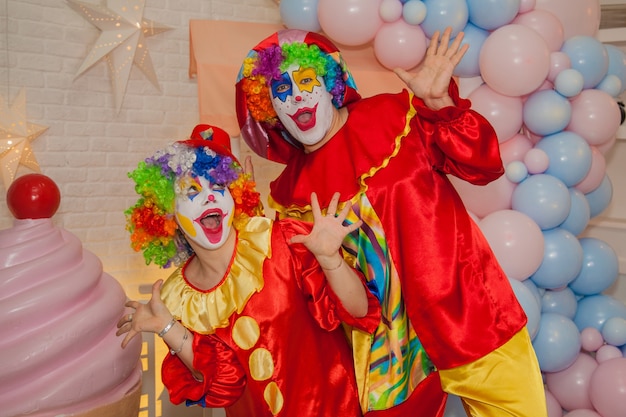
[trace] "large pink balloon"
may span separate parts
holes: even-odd
[[[580,35],[595,36],[598,31],[600,23],[600,0],[536,0],[535,9],[541,9],[549,11],[555,15],[562,23],[564,32],[564,38],[568,39],[573,36]]]
[[[479,222],[479,226],[489,243],[493,251],[507,276],[511,279],[522,281],[531,276],[539,267],[542,261],[544,252],[544,238],[540,228],[530,217],[521,212],[513,210],[499,210],[488,215]]]
[[[507,209],[511,209],[511,200],[516,184],[512,182],[504,175],[486,185],[482,186],[474,185],[470,183],[453,176],[449,176],[452,183],[461,197],[467,209],[480,218],[484,217],[493,211]]]
[[[510,24],[501,27],[492,32],[484,42],[479,55],[479,66],[483,80],[495,91],[506,96],[521,96],[532,92],[542,85],[550,71],[550,51],[545,41],[539,33],[529,27],[518,24]]]
[[[545,392],[546,398],[547,411],[548,417],[562,417],[563,413],[562,408],[559,403],[550,391],[546,390]]]
[[[502,95],[496,92],[485,83],[472,92],[468,97],[472,103],[472,109],[476,111],[486,118],[491,124],[496,132],[500,143],[504,142],[518,133],[522,125],[523,105],[521,98]]]
[[[337,43],[349,46],[356,46],[365,44],[373,40],[383,21],[379,14],[379,10],[382,0],[319,0],[318,5],[318,18],[321,28],[330,39]]]
[[[392,23],[386,23],[382,25],[375,37],[374,42],[374,53],[379,62],[388,69],[400,68],[408,70],[418,65],[424,57],[427,46],[427,41],[426,36],[420,26],[412,25],[408,24],[404,19],[400,19]]]
[[[542,36],[551,52],[559,51],[564,41],[564,32],[562,24],[558,18],[552,13],[546,10],[536,9],[526,13],[520,14],[510,23],[524,25],[533,29]]]
[[[545,373],[545,380],[548,388],[564,409],[572,411],[579,408],[594,409],[589,396],[589,392],[591,381],[591,376],[598,366],[598,364],[594,358],[587,353],[581,352],[572,365],[564,370],[552,373]]]
[[[592,375],[591,380],[590,398],[594,407],[602,417],[624,417],[626,401],[626,358],[615,358],[600,363]]]
[[[583,91],[571,101],[572,112],[571,117],[571,121],[565,129],[576,133],[582,137],[591,145],[600,145],[610,140],[616,133],[620,125],[621,118],[619,107],[616,101],[607,93],[603,91],[594,89],[587,89]]]

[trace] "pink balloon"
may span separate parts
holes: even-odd
[[[621,358],[623,357],[620,349],[615,346],[609,345],[604,345],[600,347],[596,353],[596,360],[598,363],[602,363],[608,360],[617,358]]]
[[[603,417],[624,417],[624,413],[626,401],[626,358],[615,358],[600,363],[594,372],[591,377],[591,386],[590,395],[591,401],[595,409]]]
[[[529,138],[525,135],[518,133],[500,144],[500,152],[502,161],[505,166],[514,161],[523,161],[527,152],[533,148],[533,144]]]
[[[566,53],[559,51],[550,53],[550,68],[547,79],[553,83],[560,72],[566,69],[571,69],[571,61],[569,57]]]
[[[374,42],[374,53],[379,62],[388,69],[400,68],[408,70],[418,65],[424,57],[427,46],[427,40],[421,26],[411,25],[401,19],[391,23],[386,23],[382,25],[375,37]]]
[[[603,91],[594,89],[588,89],[583,91],[571,101],[571,107],[572,109],[571,120],[566,129],[578,134],[582,137],[591,145],[599,145],[604,143],[611,139],[616,133],[620,125],[621,116],[618,104],[609,94]]]
[[[606,173],[606,161],[604,156],[596,146],[590,146],[592,158],[591,166],[589,171],[583,180],[576,184],[575,188],[579,190],[584,194],[586,194],[594,190],[599,187]]]
[[[318,5],[318,18],[321,28],[330,39],[337,43],[349,46],[356,46],[365,44],[373,40],[383,22],[380,16],[379,11],[382,0],[319,0]]]
[[[566,414],[567,417],[604,417],[592,410],[586,409],[577,409],[571,411]]]
[[[459,95],[464,98],[468,98],[471,93],[480,86],[484,84],[484,82],[480,76],[473,77],[460,77],[457,81],[459,89]]]
[[[564,32],[562,24],[554,14],[546,10],[536,9],[519,15],[510,23],[524,25],[529,27],[534,30],[542,36],[551,52],[559,51],[564,41]]]
[[[545,392],[546,398],[547,411],[548,417],[562,417],[563,415],[562,407],[550,391],[546,390]]]
[[[525,13],[530,11],[534,9],[535,7],[536,1],[534,0],[520,0],[519,13]]]
[[[502,95],[496,92],[485,83],[472,92],[468,98],[472,103],[471,107],[487,119],[491,124],[496,132],[500,144],[518,133],[522,125],[523,106],[521,98]]]
[[[599,0],[536,0],[535,9],[540,9],[549,11],[555,15],[562,23],[564,32],[564,38],[568,39],[573,36],[580,35],[595,36],[598,31],[600,23],[600,4]]]
[[[471,211],[481,219],[493,211],[511,208],[511,202],[512,194],[516,184],[512,182],[504,175],[499,178],[486,185],[482,186],[474,185],[453,176],[449,176],[452,183],[461,197],[468,210]]]
[[[602,335],[600,331],[594,327],[586,327],[581,332],[581,344],[583,349],[589,352],[594,352],[598,350],[602,346],[604,342]]]
[[[545,373],[545,380],[548,388],[563,408],[567,410],[584,409],[593,409],[589,394],[591,380],[591,376],[598,366],[596,360],[587,353],[581,352],[572,365],[562,371],[553,373]]]
[[[539,267],[543,259],[544,249],[544,238],[540,228],[530,217],[521,212],[513,210],[500,210],[491,213],[480,221],[479,226],[507,276],[511,279],[522,281],[531,276]]]
[[[403,6],[400,0],[382,0],[379,11],[381,17],[384,22],[394,22],[402,17]]]
[[[517,24],[510,24],[501,27],[492,32],[484,42],[479,55],[479,66],[483,80],[495,91],[506,96],[521,96],[532,92],[542,85],[550,70],[550,51],[544,39],[534,30],[526,26]]]
[[[527,152],[525,156],[523,161],[527,168],[529,174],[538,174],[542,173],[546,171],[549,165],[549,158],[545,151],[537,148],[533,148]]]
[[[599,151],[604,155],[605,155],[612,149],[615,144],[617,139],[617,135],[615,135],[608,141],[602,144],[596,146]]]

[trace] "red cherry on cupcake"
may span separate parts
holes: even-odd
[[[6,201],[9,209],[16,219],[28,219],[51,218],[56,212],[60,203],[60,190],[52,179],[42,174],[33,173],[21,176],[14,180],[8,188]]]

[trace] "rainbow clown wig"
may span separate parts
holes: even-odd
[[[281,75],[290,65],[297,64],[305,68],[312,68],[323,77],[327,89],[333,97],[333,104],[339,108],[359,98],[354,81],[337,47],[325,37],[316,33],[293,29],[287,29],[275,33],[261,42],[250,51],[245,59],[238,75],[236,87],[236,106],[237,116],[242,136],[251,149],[264,158],[274,161],[284,163],[288,160],[294,151],[299,151],[302,147],[286,130],[279,120],[271,102],[270,85],[273,80],[279,80]]]
[[[259,194],[255,189],[255,184],[230,151],[230,138],[227,133],[216,127],[205,125],[197,125],[189,140],[176,142],[157,152],[152,156],[139,163],[137,169],[127,174],[135,183],[135,191],[141,196],[135,204],[126,211],[127,229],[131,234],[131,246],[136,251],[142,251],[147,265],[153,262],[163,268],[182,265],[193,253],[175,220],[175,199],[180,189],[177,183],[179,179],[189,175],[206,177],[212,183],[222,185],[228,188],[235,202],[234,226],[249,216],[262,215],[262,208]]]

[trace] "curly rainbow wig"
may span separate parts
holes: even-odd
[[[127,174],[135,183],[135,190],[140,196],[136,203],[125,211],[127,223],[127,229],[130,233],[131,247],[136,251],[142,251],[147,265],[152,262],[163,268],[181,265],[194,253],[179,229],[175,219],[175,199],[181,191],[178,187],[178,180],[188,175],[205,177],[211,182],[228,188],[235,202],[234,225],[250,216],[263,215],[260,195],[255,188],[255,184],[228,149],[211,141],[216,128],[212,127],[201,132],[204,139],[194,139],[173,143],[138,164],[137,169]],[[219,133],[227,136],[221,129]]]

